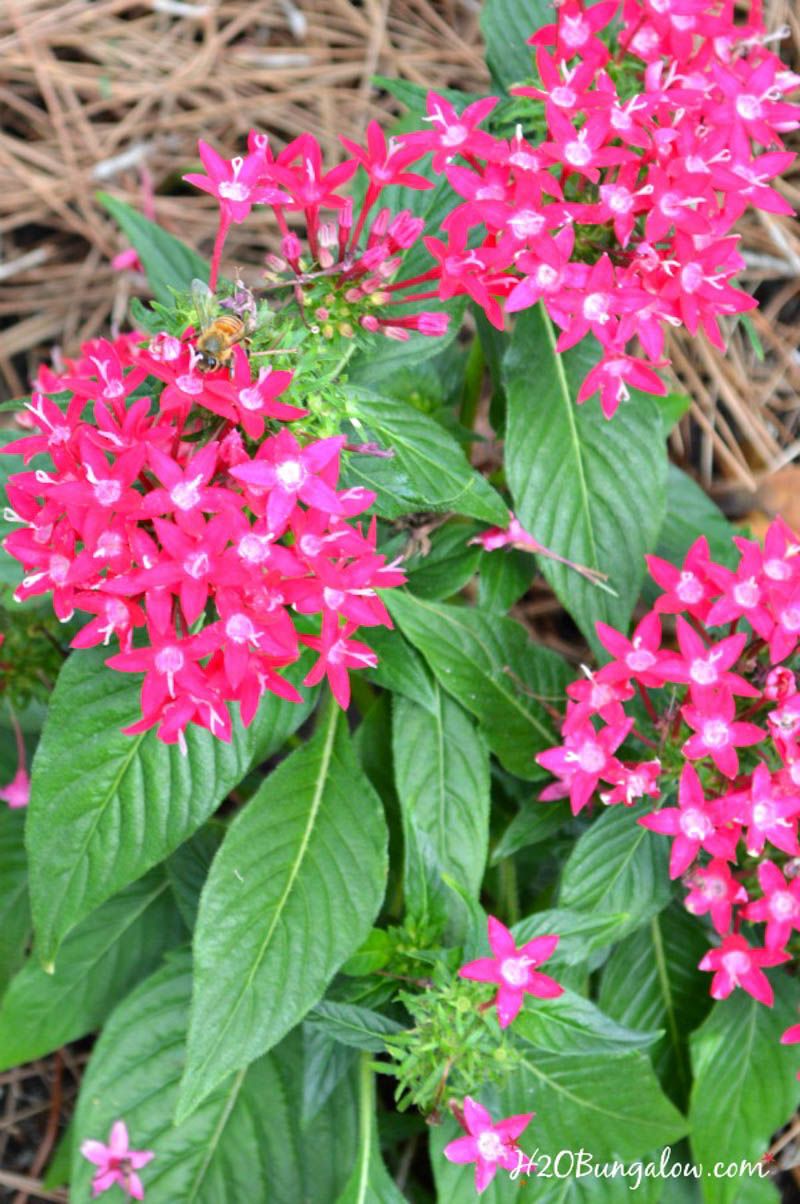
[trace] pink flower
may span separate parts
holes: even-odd
[[[664,808],[654,813],[638,818],[638,822],[650,830],[674,837],[670,860],[670,877],[674,879],[680,876],[696,858],[701,846],[714,856],[734,860],[739,830],[734,828],[723,829],[723,821],[718,808],[705,799],[698,775],[690,765],[684,765],[679,784],[679,806],[675,808]]]
[[[560,939],[558,935],[541,936],[533,939],[518,949],[511,932],[498,920],[490,915],[488,919],[488,938],[494,957],[477,959],[460,968],[459,976],[471,980],[497,983],[499,988],[494,1001],[497,1007],[498,1022],[501,1028],[507,1027],[520,1011],[525,993],[530,993],[540,998],[556,998],[562,994],[563,988],[549,976],[539,972],[534,968],[551,957]]]
[[[686,880],[691,889],[684,901],[685,908],[693,915],[702,915],[710,912],[715,930],[721,935],[730,930],[733,904],[747,903],[748,897],[746,890],[733,876],[727,863],[722,858],[713,858],[707,865],[693,869]]]
[[[684,756],[692,760],[710,756],[720,772],[731,779],[735,778],[740,769],[736,747],[753,745],[763,740],[767,734],[762,728],[747,722],[736,721],[734,699],[729,689],[723,688],[717,692],[710,687],[697,687],[693,692],[696,706],[685,704],[682,709],[683,719],[696,732],[684,742],[682,749]]]
[[[723,999],[730,995],[734,988],[740,986],[760,1002],[772,1007],[773,999],[772,988],[761,967],[771,967],[792,959],[790,954],[750,946],[744,937],[738,934],[730,934],[723,939],[722,945],[707,952],[699,963],[699,970],[714,971],[710,993],[715,1000]]]
[[[486,1108],[468,1096],[464,1098],[462,1127],[466,1129],[468,1136],[458,1138],[450,1142],[444,1149],[444,1155],[449,1161],[460,1164],[476,1162],[475,1185],[478,1194],[482,1193],[493,1179],[499,1166],[510,1171],[519,1166],[520,1156],[515,1141],[528,1125],[534,1114],[521,1114],[506,1118],[495,1124]]]
[[[154,1151],[139,1151],[130,1149],[128,1132],[124,1121],[118,1119],[111,1127],[108,1146],[96,1140],[85,1140],[81,1146],[81,1155],[98,1167],[92,1179],[93,1198],[118,1183],[128,1196],[141,1201],[144,1197],[144,1190],[140,1178],[136,1172],[148,1163],[154,1156]]]
[[[589,721],[573,729],[569,723],[568,714],[563,744],[543,751],[534,758],[538,763],[563,780],[568,789],[573,814],[577,814],[589,802],[601,778],[607,778],[609,767],[616,767],[613,754],[626,737],[633,724],[633,718],[627,718],[597,731]]]
[[[780,870],[772,861],[767,859],[758,866],[758,878],[764,897],[748,905],[743,913],[749,921],[766,922],[765,945],[768,950],[783,950],[793,930],[800,930],[800,880],[794,879],[788,882]]]
[[[11,782],[0,789],[0,797],[11,809],[27,807],[30,797],[30,778],[24,766],[20,766]]]
[[[658,668],[662,681],[688,683],[693,690],[697,687],[725,686],[731,693],[749,697],[759,697],[759,691],[737,674],[728,671],[740,656],[747,641],[747,635],[743,632],[727,637],[718,644],[708,646],[697,632],[682,616],[678,616],[676,623],[681,656],[670,655],[664,658]]]

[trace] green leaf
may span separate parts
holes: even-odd
[[[667,485],[667,509],[656,549],[657,555],[677,565],[681,565],[690,545],[702,534],[708,539],[712,559],[731,567],[738,563],[740,553],[732,541],[732,536],[742,533],[731,525],[720,510],[695,481],[675,465],[670,464]]]
[[[378,1053],[385,1049],[384,1036],[403,1030],[401,1025],[380,1013],[359,1005],[323,1000],[308,1012],[305,1023],[310,1027],[318,1027],[341,1044],[364,1051]]]
[[[504,90],[513,83],[523,81],[533,75],[533,49],[526,45],[528,38],[541,27],[553,23],[555,14],[547,0],[485,0],[481,10],[480,24],[486,47],[486,61],[494,81]]]
[[[200,896],[212,862],[225,834],[225,827],[222,823],[212,820],[202,826],[165,861],[165,869],[177,906],[188,929],[192,931],[195,925]]]
[[[520,1148],[540,1165],[541,1155],[548,1155],[550,1175],[554,1174],[554,1160],[561,1151],[585,1151],[595,1163],[616,1160],[631,1161],[678,1139],[688,1130],[686,1120],[662,1094],[647,1057],[638,1051],[621,1054],[589,1053],[571,1057],[542,1052],[524,1058],[522,1069],[511,1075],[500,1093],[480,1097],[495,1118],[526,1112],[536,1113],[519,1142]],[[441,1151],[446,1143],[461,1133],[450,1120],[432,1133],[432,1159],[440,1200],[469,1200],[466,1188],[473,1180],[475,1167],[447,1164]],[[504,1204],[508,1200],[548,1199],[499,1177],[496,1197],[488,1189],[487,1198]],[[571,1162],[566,1154],[560,1160],[559,1170],[568,1175]],[[614,1200],[627,1198],[627,1190],[617,1182]]]
[[[393,755],[396,787],[401,806],[406,846],[404,877],[406,910],[418,919],[447,920],[453,893],[442,883],[442,873],[450,875],[471,897],[478,898],[487,858],[490,793],[489,755],[485,740],[468,714],[436,684],[433,713],[408,700],[397,697],[393,712]]]
[[[509,771],[527,780],[542,776],[534,755],[557,742],[550,715],[539,698],[558,705],[571,674],[565,662],[554,653],[531,642],[524,628],[513,620],[465,607],[423,601],[405,591],[391,590],[383,599],[405,636],[420,650],[444,689],[477,718],[491,749]]]
[[[653,808],[645,804],[634,808],[615,806],[603,813],[578,839],[564,867],[558,903],[563,908],[600,913],[622,913],[628,916],[627,931],[633,931],[666,906],[671,896],[667,867],[669,839],[649,831],[636,822],[638,816],[645,814]]]
[[[139,679],[104,667],[105,648],[72,653],[60,672],[34,761],[26,840],[30,862],[30,885],[39,956],[47,964],[53,962],[60,940],[80,919],[177,848],[210,815],[277,733],[302,721],[304,710],[268,694],[263,700],[256,718],[246,732],[235,717],[232,742],[226,745],[209,732],[191,724],[186,731],[187,754],[158,740],[154,730],[129,737],[119,730],[140,718]]]
[[[713,1003],[707,991],[708,977],[697,966],[708,947],[708,931],[676,901],[620,943],[604,967],[598,1002],[600,1007],[619,1022],[638,1028],[663,1028],[665,1035],[651,1052],[659,1077],[678,1104],[687,1102],[690,1082],[688,1036],[704,1017]]]
[[[610,422],[603,417],[597,396],[578,407],[575,402],[579,384],[592,362],[584,345],[558,356],[554,328],[540,305],[520,315],[504,365],[509,410],[506,437],[506,470],[515,512],[523,526],[545,546],[576,563],[605,573],[618,596],[614,598],[574,571],[545,557],[538,557],[541,571],[591,643],[595,638],[595,622],[600,619],[620,629],[626,629],[645,573],[645,553],[653,551],[665,512],[666,450],[657,406],[648,398],[621,407]]]
[[[342,1194],[338,1198],[335,1204],[406,1204],[405,1199],[388,1175],[380,1154],[375,1111],[375,1098],[374,1077],[370,1068],[370,1059],[365,1053],[361,1059],[359,1081],[359,1135],[358,1152],[352,1174]]]
[[[534,913],[514,925],[513,932],[518,945],[526,942],[534,937],[556,933],[561,937],[549,966],[561,963],[568,965],[583,964],[590,953],[607,946],[629,931],[631,922],[629,912],[608,913],[592,910],[585,912],[556,908]]]
[[[779,1044],[782,1032],[797,1021],[797,1006],[800,999],[798,984],[780,971],[770,977],[776,994],[773,1007],[767,1008],[740,989],[716,1003],[701,1027],[692,1034],[690,1041],[694,1076],[690,1112],[692,1150],[698,1163],[709,1166],[718,1162],[728,1164],[745,1159],[755,1163],[766,1153],[772,1133],[789,1120],[797,1105],[797,1048]],[[703,1178],[704,1198],[712,1204],[738,1204],[741,1179]]]
[[[369,630],[368,643],[378,657],[377,668],[365,670],[370,680],[390,691],[408,698],[432,712],[435,705],[434,685],[423,659],[397,628],[374,627]]]
[[[176,909],[163,871],[156,869],[112,898],[75,928],[64,942],[56,971],[49,976],[32,955],[11,982],[0,1007],[0,1070],[41,1057],[97,1028],[120,999],[159,963],[163,952],[186,938],[186,931]]]
[[[346,1075],[352,1070],[356,1055],[352,1049],[336,1041],[323,1030],[302,1023],[304,1060],[303,1067],[302,1102],[301,1118],[303,1125],[310,1123]]]
[[[124,1116],[133,1148],[154,1150],[154,1157],[141,1172],[147,1204],[249,1204],[268,1200],[270,1204],[296,1204],[302,1200],[334,1200],[349,1175],[355,1155],[357,1126],[355,1082],[349,1076],[330,1097],[308,1133],[299,1124],[303,1066],[302,1042],[298,1031],[270,1053],[229,1078],[202,1103],[188,1123],[171,1125],[185,1053],[185,1030],[191,990],[191,965],[188,953],[173,958],[129,996],[114,1012],[96,1044],[84,1078],[76,1111],[71,1200],[88,1201],[92,1166],[78,1152],[88,1137],[105,1141],[113,1121]]]
[[[9,982],[23,961],[31,924],[28,891],[27,863],[24,846],[25,815],[23,810],[13,810],[5,806],[0,813],[0,997],[4,993]]]
[[[185,1118],[225,1075],[268,1050],[316,1004],[336,971],[366,936],[382,901],[387,872],[386,827],[380,800],[357,765],[339,710],[331,704],[325,721],[311,741],[282,762],[233,821],[212,866],[201,900],[195,936],[195,979],[187,1065],[178,1106],[178,1118]]]
[[[457,520],[450,520],[431,535],[429,548],[404,560],[404,570],[409,578],[409,587],[416,596],[434,600],[447,599],[458,593],[474,575],[482,555],[482,548],[469,542],[479,529],[477,525]]]
[[[373,440],[394,451],[394,457],[389,463],[405,475],[417,508],[452,511],[491,523],[506,525],[509,512],[504,502],[488,483],[468,462],[461,447],[451,435],[431,417],[394,399],[378,396],[367,389],[349,385],[347,394],[354,404],[364,438]]]
[[[209,278],[209,267],[206,261],[182,241],[123,202],[104,192],[99,192],[96,197],[119,225],[137,253],[157,301],[172,306],[174,298],[170,289],[189,290],[194,277],[206,282]]]
[[[524,1007],[514,1022],[514,1035],[535,1046],[539,1049],[567,1056],[596,1053],[623,1053],[653,1045],[661,1035],[661,1031],[642,1031],[619,1024],[589,1000],[566,988],[562,995],[553,999],[537,999]]]
[[[504,615],[529,589],[537,570],[537,562],[531,554],[514,548],[507,548],[483,551],[479,565],[479,583],[478,604],[480,608]]]
[[[543,802],[537,800],[525,803],[506,829],[492,852],[491,864],[495,864],[523,848],[544,841],[572,819],[568,802],[561,803]]]

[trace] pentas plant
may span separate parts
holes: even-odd
[[[597,623],[597,637],[612,659],[567,687],[568,700],[561,744],[537,755],[539,763],[559,778],[542,792],[542,799],[568,797],[574,815],[598,799],[607,806],[659,799],[658,808],[636,818],[639,825],[670,838],[669,876],[686,887],[685,906],[693,915],[708,915],[717,941],[699,962],[699,969],[713,973],[709,993],[722,1000],[738,987],[768,1007],[773,1005],[773,989],[763,969],[793,960],[797,952],[796,932],[800,929],[800,843],[800,695],[792,662],[800,631],[800,538],[779,518],[768,529],[763,548],[753,540],[734,536],[740,559],[733,569],[713,560],[703,535],[692,544],[680,570],[657,557],[648,557],[649,573],[661,589],[653,607],[637,624],[630,639],[604,623]]]
[[[118,671],[142,674],[141,719],[124,730],[132,734],[156,726],[161,740],[182,743],[186,724],[195,723],[227,742],[231,737],[229,702],[238,701],[244,726],[249,725],[265,691],[299,703],[301,694],[279,671],[297,661],[305,645],[319,653],[305,680],[310,685],[327,675],[339,704],[348,706],[349,671],[378,663],[369,646],[351,638],[360,626],[392,625],[376,589],[401,584],[405,576],[376,551],[375,520],[365,528],[346,521],[368,508],[375,496],[363,488],[336,490],[343,436],[299,442],[285,424],[307,413],[278,399],[293,379],[289,371],[266,372],[253,384],[243,348],[234,348],[235,375],[200,373],[196,348],[164,335],[138,347],[134,335],[87,344],[80,359],[56,380],[45,378],[52,395],[37,391],[27,407],[38,433],[15,441],[4,450],[28,460],[40,453],[49,454],[53,468],[12,474],[6,487],[12,516],[22,525],[5,540],[6,550],[23,564],[26,573],[14,596],[17,601],[51,592],[57,616],[65,623],[77,612],[92,616],[71,641],[74,648],[120,646],[105,662]],[[321,636],[298,630],[288,608],[321,618]],[[51,400],[53,392],[71,391],[73,399],[64,411]],[[265,435],[265,422],[273,428],[249,455],[245,440]],[[141,389],[160,390],[157,407]]]
[[[0,618],[0,1074],[92,1038],[73,1115],[40,1191],[160,1204],[340,1204],[542,1200],[574,1149],[576,1201],[596,1195],[576,1159],[659,1178],[686,1153],[710,1204],[772,1190],[749,1182],[796,1107],[800,914],[800,537],[778,518],[762,544],[733,528],[667,453],[667,435],[689,399],[662,395],[665,325],[719,341],[728,320],[754,306],[734,280],[742,261],[732,226],[749,203],[779,217],[797,111],[759,7],[689,1],[558,6],[537,30],[538,6],[520,3],[512,41],[506,0],[486,0],[481,19],[495,96],[387,82],[410,111],[393,133],[373,122],[330,163],[308,132],[286,146],[254,129],[226,147],[201,139],[198,164],[177,163],[173,179],[213,196],[219,214],[211,261],[111,195],[101,195],[154,291],[150,304],[132,303],[133,326],[41,366],[4,433]],[[260,226],[275,236],[264,264],[236,270],[232,244]],[[528,592],[538,570],[556,597]]]

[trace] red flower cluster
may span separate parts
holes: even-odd
[[[193,345],[161,334],[144,347],[136,334],[85,344],[82,357],[59,375],[43,369],[27,411],[40,433],[12,442],[3,451],[29,458],[47,452],[54,471],[27,471],[11,476],[7,488],[11,516],[23,525],[5,539],[5,549],[23,563],[26,574],[14,597],[20,600],[51,591],[56,615],[65,622],[78,610],[93,616],[72,642],[79,649],[118,640],[120,651],[106,662],[120,671],[143,673],[142,718],[128,732],[157,726],[162,741],[183,743],[184,726],[193,721],[229,741],[232,727],[227,702],[239,701],[243,723],[249,724],[265,691],[299,702],[302,698],[279,671],[297,660],[305,644],[320,653],[304,684],[314,684],[326,674],[342,707],[349,702],[348,670],[377,663],[369,647],[351,638],[358,626],[392,625],[376,589],[403,583],[404,575],[377,553],[375,521],[365,530],[346,521],[368,508],[375,496],[365,489],[336,490],[342,436],[300,444],[285,426],[263,439],[251,460],[241,435],[262,436],[267,418],[276,423],[299,418],[306,412],[276,399],[291,381],[291,373],[262,371],[254,382],[244,350],[235,348],[235,372],[200,373]],[[302,634],[292,614],[321,616],[321,634]],[[69,390],[74,395],[64,410],[46,395]],[[91,422],[81,417],[88,401],[94,408]],[[133,641],[136,628],[143,628],[147,643]]]
[[[575,814],[596,794],[605,804],[631,803],[645,796],[658,796],[663,785],[679,779],[677,806],[667,806],[638,819],[645,827],[672,837],[670,875],[690,887],[685,906],[696,915],[708,913],[722,943],[705,956],[699,966],[714,973],[710,992],[722,999],[738,985],[769,1006],[773,992],[762,968],[790,960],[787,943],[800,926],[800,842],[800,694],[792,666],[782,663],[794,653],[800,633],[800,538],[779,518],[769,528],[763,549],[757,542],[735,536],[741,559],[735,571],[713,561],[703,536],[692,545],[680,570],[657,557],[648,557],[649,571],[663,592],[629,638],[598,622],[597,635],[614,659],[570,686],[562,744],[540,754],[536,760],[560,779],[541,794],[542,799],[569,796]],[[617,756],[621,743],[631,735],[659,756],[637,763]],[[638,731],[625,708],[638,690],[650,720],[651,736]],[[662,616],[675,615],[677,650],[663,647]],[[743,922],[764,925],[763,946],[753,947],[740,930]],[[729,634],[721,639],[715,629],[729,624]],[[662,708],[654,690],[667,690]]]
[[[591,332],[601,344],[602,356],[581,385],[579,403],[599,390],[607,418],[629,397],[628,384],[655,394],[666,391],[654,368],[662,363],[665,324],[703,330],[715,345],[722,346],[718,318],[752,309],[757,303],[730,282],[743,265],[731,228],[747,206],[789,215],[792,206],[768,183],[795,159],[782,149],[781,134],[798,126],[797,107],[782,100],[800,82],[768,48],[759,4],[754,4],[747,26],[733,25],[733,5],[703,0],[624,0],[616,61],[598,33],[610,34],[620,4],[608,0],[585,9],[578,0],[558,5],[557,22],[533,35],[539,86],[514,88],[511,93],[540,102],[545,138],[536,146],[518,135],[502,141],[477,128],[497,101],[481,101],[460,114],[433,92],[428,97],[429,131],[405,134],[402,144],[434,153],[434,170],[443,170],[462,201],[443,222],[448,242],[426,237],[426,245],[439,262],[438,287],[441,296],[467,292],[497,327],[503,327],[502,299],[507,313],[541,302],[561,332],[556,348],[564,351]],[[637,336],[645,357],[628,355],[626,347]]]
[[[269,256],[269,288],[291,287],[307,321],[313,320],[324,337],[353,337],[356,327],[405,341],[412,329],[427,335],[441,335],[447,330],[448,316],[441,312],[400,313],[393,308],[411,298],[403,295],[417,281],[395,281],[403,253],[418,240],[426,223],[407,209],[394,213],[387,207],[376,207],[385,188],[396,185],[412,189],[431,189],[431,181],[406,169],[426,152],[396,139],[387,140],[375,120],[368,125],[366,147],[342,138],[352,157],[325,173],[319,145],[310,133],[301,135],[274,157],[266,135],[251,131],[248,155],[226,161],[201,139],[198,149],[208,176],[191,173],[183,178],[219,198],[220,216],[211,274],[211,288],[215,286],[223,244],[231,223],[245,221],[254,204],[270,205],[282,235],[280,256]],[[342,191],[361,166],[368,179],[356,219],[353,198]],[[307,250],[289,224],[289,216],[301,212],[306,223]],[[333,211],[335,221],[321,219],[323,210]],[[438,297],[435,287],[426,296]]]

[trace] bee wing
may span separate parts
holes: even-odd
[[[214,295],[206,283],[197,278],[192,281],[191,290],[192,303],[197,313],[201,330],[206,329],[216,318],[216,303]]]

